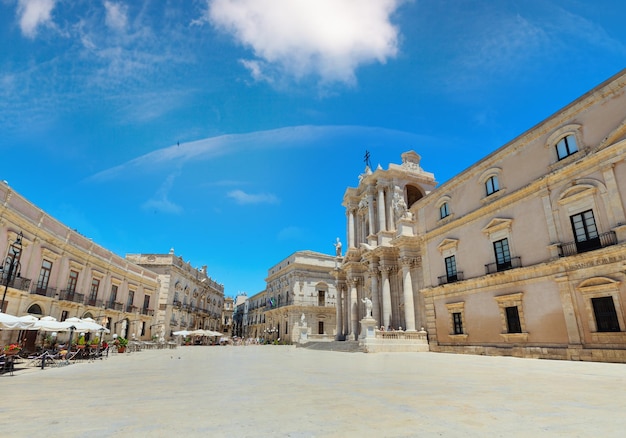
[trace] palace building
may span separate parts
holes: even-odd
[[[343,201],[347,218],[347,250],[336,273],[340,298],[337,304],[337,339],[361,338],[359,322],[365,316],[364,297],[372,300],[372,317],[384,328],[410,333],[425,329],[431,351],[561,359],[626,362],[626,162],[626,69],[446,182],[437,186],[434,175],[422,169],[419,155],[412,151],[402,154],[402,164],[390,164],[388,169],[367,167],[356,188],[347,188]]]

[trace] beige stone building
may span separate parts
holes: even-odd
[[[158,333],[162,333],[165,338],[170,337],[174,331],[201,329],[219,331],[223,329],[222,317],[224,305],[224,286],[209,277],[207,273],[207,267],[195,268],[188,262],[184,262],[181,256],[176,256],[173,249],[167,254],[126,254],[126,259],[133,263],[156,272],[160,281],[159,297],[154,324]]]
[[[626,162],[626,71],[623,71],[438,187],[433,175],[421,169],[419,156],[413,152],[403,153],[401,165],[390,165],[388,169],[365,170],[358,187],[348,189],[344,197],[348,226],[348,249],[337,278],[343,294],[339,304],[338,334],[349,339],[359,334],[358,321],[365,315],[361,299],[368,295],[373,303],[373,317],[382,325],[411,332],[426,327],[431,350],[463,353],[494,354],[579,360],[626,361],[626,291],[624,267],[626,260]]]
[[[234,301],[233,297],[224,297],[224,303],[222,313],[222,327],[220,331],[226,336],[230,336],[232,332],[233,328]]]
[[[1,281],[2,311],[20,316],[27,314],[50,316],[62,321],[70,317],[92,318],[119,335],[129,337],[134,334],[137,339],[150,339],[153,333],[151,329],[159,286],[157,274],[120,257],[51,217],[4,183],[0,183],[0,253],[3,257]],[[37,335],[37,331],[26,331],[27,348],[33,349]],[[0,330],[0,346],[16,333]]]
[[[264,308],[264,333],[269,332],[265,339],[279,339],[291,342],[298,342],[300,335],[298,329],[302,323],[302,315],[307,327],[308,340],[329,341],[334,340],[336,333],[336,308],[337,292],[332,271],[338,267],[336,257],[311,251],[298,251],[269,269],[266,284]]]

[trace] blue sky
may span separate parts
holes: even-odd
[[[620,1],[308,0],[130,0],[0,0],[0,149],[3,165],[0,178],[49,214],[116,253],[165,253],[172,249],[195,266],[207,265],[211,277],[225,285],[226,296],[262,291],[268,268],[298,250],[307,249],[332,254],[336,236],[345,241],[346,221],[341,199],[347,186],[356,186],[367,149],[374,165],[400,161],[400,153],[413,149],[422,156],[422,167],[443,182],[623,69],[626,61],[626,6]]]

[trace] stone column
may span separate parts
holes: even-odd
[[[415,315],[412,280],[410,270],[415,261],[414,258],[408,257],[401,257],[403,280],[403,289],[404,307],[406,331],[416,331],[415,324]]]
[[[554,279],[559,291],[568,338],[569,344],[577,345],[581,345],[581,333],[579,330],[579,324],[577,318],[577,313],[576,304],[571,292],[569,281],[566,274],[559,276]]]
[[[357,293],[358,279],[354,278],[350,280],[351,291],[350,289],[350,321],[351,321],[349,337],[352,341],[357,339],[358,321],[358,312]]]
[[[376,234],[377,231],[376,226],[376,218],[374,206],[374,199],[375,189],[373,186],[369,186],[367,192],[368,211],[369,225],[369,234],[372,235]]]
[[[355,223],[354,210],[349,208],[348,213],[349,218],[348,221],[348,248],[354,248],[355,246]]]
[[[336,339],[334,340],[339,340],[343,338],[343,326],[342,309],[343,311],[341,286],[337,282],[336,289]]]
[[[614,221],[614,225],[622,225],[626,224],[626,218],[620,195],[618,184],[615,177],[614,168],[614,163],[602,170],[607,190],[607,197],[609,209]]]
[[[387,231],[386,219],[385,208],[386,204],[385,201],[385,197],[384,186],[381,184],[377,185],[378,193],[377,205],[378,209],[379,229],[381,231]]]
[[[372,317],[381,325],[380,312],[379,287],[378,277],[379,273],[378,264],[376,261],[372,261],[370,265],[369,274],[370,272],[371,291],[372,309]]]
[[[383,312],[382,319],[382,324],[386,329],[390,326],[391,316],[392,311],[391,308],[391,293],[390,286],[389,273],[392,271],[393,267],[384,265],[379,268],[382,275],[382,280],[383,284],[382,291],[382,308]]]
[[[393,185],[387,188],[388,205],[387,203],[387,230],[392,232],[396,228],[394,211],[393,210]]]

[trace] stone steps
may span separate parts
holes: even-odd
[[[313,350],[324,351],[352,352],[363,352],[365,351],[363,347],[359,345],[358,341],[351,340],[353,341],[343,341],[321,342],[309,342],[305,344],[297,344],[297,348],[305,348]]]

